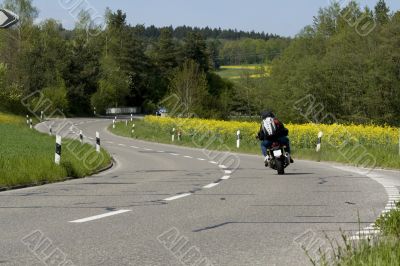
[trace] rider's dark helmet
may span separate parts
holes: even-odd
[[[271,111],[263,111],[261,114],[262,119],[265,119],[269,117],[271,118],[275,118],[275,114]]]

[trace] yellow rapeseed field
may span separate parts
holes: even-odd
[[[317,135],[321,130],[324,134],[324,142],[337,147],[348,144],[353,145],[360,144],[368,146],[385,145],[394,145],[398,143],[399,135],[399,130],[393,127],[387,126],[382,127],[373,125],[343,125],[335,124],[331,125],[315,124],[286,124],[285,126],[290,130],[290,138],[293,146],[301,148],[314,148],[317,141]],[[230,140],[236,138],[237,129],[241,131],[242,141],[250,143],[256,143],[257,141],[255,137],[260,127],[260,123],[252,122],[222,121],[193,118],[187,119],[181,118],[146,116],[144,120],[146,123],[156,128],[161,132],[170,132],[173,128],[187,135],[194,135],[210,137],[216,135],[226,140]]]
[[[14,115],[2,113],[0,111],[0,123],[2,123],[15,124],[20,123],[24,121],[21,117]]]

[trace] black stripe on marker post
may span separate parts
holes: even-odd
[[[55,162],[58,166],[60,163],[61,159],[62,145],[61,147],[62,143],[62,139],[61,136],[57,135],[56,138],[55,156]]]
[[[101,150],[100,147],[101,143],[100,138],[100,136],[99,132],[96,132],[96,150],[99,154]]]

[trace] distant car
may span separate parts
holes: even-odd
[[[162,114],[166,114],[167,113],[167,109],[165,108],[159,108],[156,112],[156,116],[162,116]]]

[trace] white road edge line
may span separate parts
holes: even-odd
[[[212,188],[219,185],[219,183],[212,183],[210,184],[203,187],[203,188],[207,189]]]
[[[395,184],[390,181],[386,180],[385,176],[380,174],[368,173],[365,174],[363,171],[357,168],[352,167],[340,166],[334,166],[334,168],[342,170],[349,172],[357,173],[357,174],[369,177],[370,179],[375,181],[379,183],[384,188],[388,198],[387,204],[385,208],[381,213],[381,214],[385,214],[390,212],[393,208],[392,199],[393,194],[398,196],[399,194],[400,193]],[[373,235],[379,232],[378,230],[371,230],[373,231],[366,229],[368,228],[375,225],[375,222],[368,227],[362,229],[350,238],[350,240],[358,240],[366,238],[364,233],[369,232],[368,235]]]
[[[189,196],[192,194],[190,193],[187,193],[179,195],[164,199],[164,201],[171,201],[185,197]]]
[[[225,174],[232,174],[232,171],[230,170],[225,170],[225,172],[224,170]]]
[[[112,216],[128,212],[132,211],[130,210],[118,210],[120,211],[115,211],[103,214],[90,217],[77,220],[71,221],[69,222],[72,223],[83,223],[87,222],[104,218],[111,216]]]

